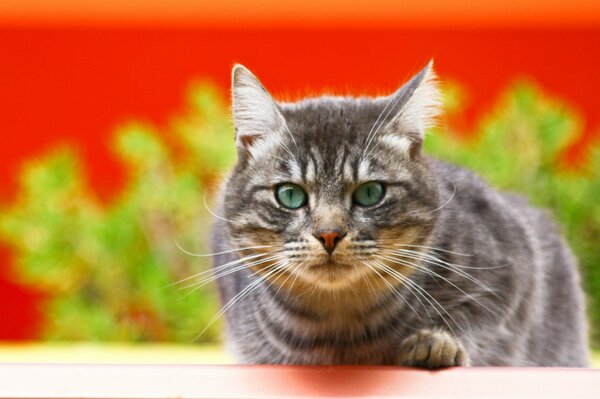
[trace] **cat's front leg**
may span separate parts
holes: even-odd
[[[416,367],[431,369],[459,366],[469,366],[469,357],[463,345],[457,338],[446,332],[441,330],[422,330],[405,339],[401,345],[398,357],[398,364],[403,366]]]

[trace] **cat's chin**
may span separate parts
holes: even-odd
[[[309,266],[305,272],[305,279],[312,284],[323,290],[338,290],[349,287],[360,276],[353,266],[348,264],[329,261],[326,262]]]

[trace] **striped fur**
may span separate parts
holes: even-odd
[[[233,101],[239,159],[220,195],[213,235],[215,268],[226,265],[218,282],[228,324],[228,342],[242,363],[319,364],[403,364],[436,367],[447,365],[584,366],[588,360],[582,295],[575,260],[545,212],[530,207],[524,199],[495,191],[471,172],[426,157],[420,152],[425,128],[432,123],[438,97],[430,64],[392,96],[377,98],[321,97],[293,103],[276,103],[249,70],[238,66],[234,71]],[[308,204],[300,209],[287,209],[276,202],[275,188],[286,181],[300,185],[308,195]],[[352,193],[360,184],[375,180],[385,184],[385,198],[374,207],[361,207],[352,203]],[[456,363],[432,362],[434,341],[427,362],[406,359],[413,343],[446,338],[440,358],[462,359]],[[315,231],[339,229],[345,233],[331,256],[324,249]]]

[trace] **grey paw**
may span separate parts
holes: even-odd
[[[416,367],[431,369],[468,365],[468,356],[463,345],[456,338],[445,332],[441,331],[424,330],[412,335],[405,339],[400,348],[398,363],[403,366]]]

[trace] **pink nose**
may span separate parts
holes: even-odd
[[[343,237],[343,236],[339,230],[327,230],[325,231],[319,231],[316,236],[323,245],[327,252],[331,255],[333,252],[337,244]]]

